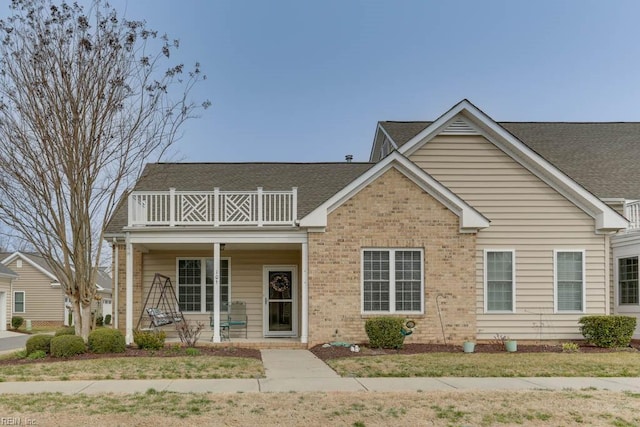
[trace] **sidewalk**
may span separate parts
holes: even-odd
[[[0,382],[0,393],[13,393],[22,394],[46,392],[57,392],[65,394],[143,393],[150,389],[181,393],[212,393],[303,392],[357,392],[463,391],[468,390],[554,390],[594,388],[603,390],[640,392],[640,378],[554,378],[546,377],[524,378],[466,378],[454,377],[432,378],[341,378],[311,352],[304,350],[262,350],[262,356],[267,378],[256,379],[174,380],[121,380],[75,381]]]

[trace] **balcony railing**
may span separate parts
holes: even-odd
[[[630,221],[629,230],[636,230],[640,229],[640,201],[634,201],[630,202],[625,202],[625,217]]]
[[[221,191],[217,188],[210,192],[194,191],[177,191],[173,188],[168,191],[134,191],[128,196],[128,226],[166,226],[189,225],[210,225],[214,226],[247,225],[259,226],[270,225],[295,225],[297,217],[297,188],[293,187],[291,191],[264,191],[260,187],[255,191]]]

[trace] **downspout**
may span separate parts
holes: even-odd
[[[115,255],[114,277],[112,293],[112,319],[114,328],[118,330],[118,301],[119,267],[119,248],[117,243],[117,239],[114,237],[112,241],[115,249]]]

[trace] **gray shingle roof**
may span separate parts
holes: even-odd
[[[240,191],[255,190],[260,187],[267,191],[290,190],[293,186],[298,188],[298,218],[302,218],[375,164],[371,163],[344,163],[153,163],[146,166],[134,189],[141,191],[166,191],[170,188],[185,191],[213,191],[215,186],[223,190],[236,190]],[[122,199],[105,231],[109,234],[120,232],[127,223],[127,211],[126,200]]]
[[[17,276],[17,274],[7,267],[2,264],[0,264],[0,275],[5,276]]]
[[[499,124],[525,144],[588,190],[601,198],[615,198],[640,199],[640,133],[640,123],[636,122],[499,122]],[[428,126],[432,122],[379,122],[400,147]]]

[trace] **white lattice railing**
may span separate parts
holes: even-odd
[[[261,187],[254,191],[221,191],[216,188],[212,192],[180,191],[173,189],[166,191],[134,191],[129,195],[128,204],[129,226],[154,225],[164,225],[168,226],[183,225],[211,225],[215,226],[234,225],[294,225],[297,218],[297,188],[293,187],[291,191],[263,191]]]
[[[630,221],[629,229],[640,229],[640,201],[634,201],[630,202],[625,202],[625,217]]]

